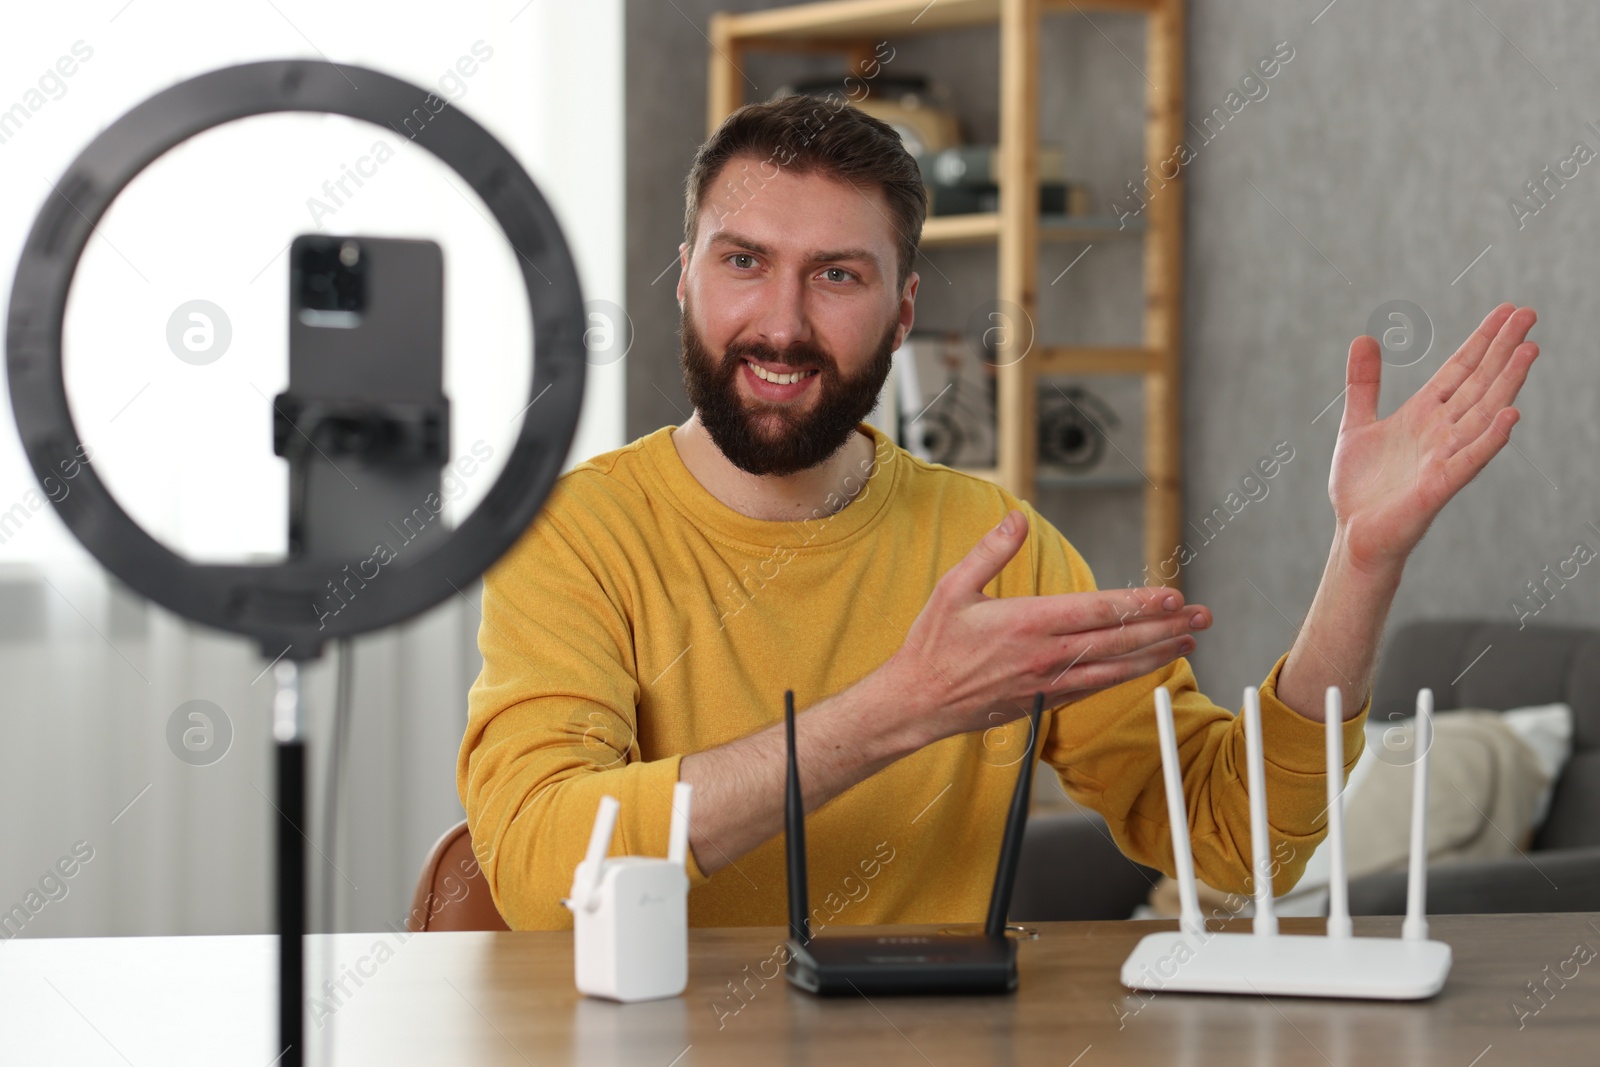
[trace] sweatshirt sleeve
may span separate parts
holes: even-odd
[[[499,912],[514,930],[572,928],[572,914],[561,904],[585,850],[602,795],[617,797],[621,807],[610,855],[666,855],[673,787],[678,780],[681,756],[643,761],[637,739],[638,686],[631,627],[617,590],[608,588],[547,508],[518,543],[484,578],[479,643],[484,665],[469,693],[468,724],[458,757],[457,781],[479,863]],[[688,862],[691,887],[706,882],[691,853]]]
[[[1117,846],[1130,858],[1175,876],[1155,716],[1154,690],[1164,684],[1172,695],[1175,731],[1197,878],[1222,892],[1249,893],[1251,853],[1244,718],[1200,694],[1188,659],[1181,657],[1161,668],[1054,710],[1040,757],[1055,767],[1066,794],[1105,817]],[[1326,834],[1325,726],[1301,715],[1277,698],[1277,682],[1288,652],[1282,654],[1259,686],[1265,773],[1275,894],[1285,893],[1299,881],[1311,854]],[[1089,567],[1072,545],[1031,507],[1027,507],[1041,595],[1096,589]],[[1362,754],[1370,696],[1358,714],[1343,723],[1346,776]]]

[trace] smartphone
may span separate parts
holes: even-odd
[[[401,557],[426,551],[443,536],[441,473],[449,454],[449,404],[443,389],[443,256],[434,241],[316,234],[296,236],[290,247],[289,385],[274,401],[274,448],[290,465],[289,557],[327,560],[338,584],[350,591],[345,564],[370,581],[381,567]]]

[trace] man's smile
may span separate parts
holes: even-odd
[[[789,400],[797,398],[808,390],[813,379],[819,375],[817,369],[797,370],[779,366],[779,370],[770,369],[773,365],[758,364],[748,359],[741,359],[741,375],[745,378],[748,388],[757,397],[770,400]]]

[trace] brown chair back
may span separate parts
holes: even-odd
[[[477,861],[466,821],[462,821],[440,836],[423,865],[414,895],[413,908],[406,920],[406,928],[414,932],[439,931],[504,931],[510,929],[498,912]]]

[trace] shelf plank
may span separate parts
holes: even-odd
[[[884,36],[918,34],[997,22],[1000,0],[910,0],[825,0],[816,2],[747,13],[729,18],[730,31],[734,37],[759,45],[760,39],[810,39],[820,41],[835,41]]]
[[[1146,231],[1143,218],[1128,219],[1123,224],[1111,216],[1087,216],[1077,217],[1040,215],[1039,236],[1041,240],[1055,242],[1090,241],[1142,237]],[[921,237],[921,244],[928,247],[947,247],[989,243],[997,241],[1000,227],[998,213],[973,213],[927,217]]]
[[[710,17],[709,32],[711,51],[708,57],[708,137],[714,134],[723,120],[743,103],[744,87],[742,73],[745,60],[743,47],[730,34],[730,16],[722,12],[714,12]]]
[[[1001,0],[856,0],[825,0],[729,16],[728,25],[731,38],[759,48],[766,42],[819,48],[836,47],[838,42],[890,36],[907,36],[998,23]],[[1158,0],[1042,0],[1044,14],[1080,14],[1087,12],[1138,14],[1150,12]]]
[[[1161,368],[1158,351],[1141,347],[1112,347],[1046,346],[1032,352],[1034,372],[1041,375],[1142,375],[1158,372]]]
[[[921,236],[921,245],[926,246],[952,246],[991,243],[997,238],[999,230],[999,216],[995,213],[976,213],[938,216],[931,216],[925,219]]]
[[[1159,6],[1162,0],[1042,0],[1042,10],[1045,15],[1064,14],[1081,14],[1085,12],[1147,15]]]

